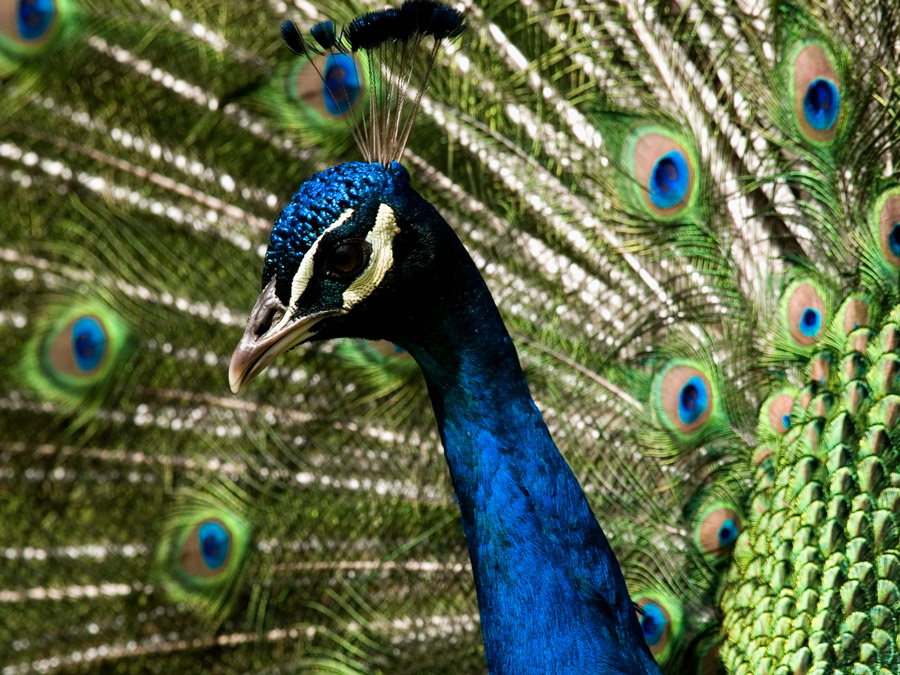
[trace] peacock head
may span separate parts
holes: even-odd
[[[243,336],[232,357],[229,374],[231,390],[237,393],[278,356],[303,342],[341,337],[397,340],[416,316],[411,309],[427,301],[428,289],[434,289],[433,281],[461,245],[435,209],[410,187],[408,171],[397,162],[389,164],[355,162],[343,164],[315,175],[303,184],[274,224],[265,260],[261,292],[250,314]]]
[[[236,393],[280,354],[305,341],[338,337],[359,337],[391,340],[416,321],[415,308],[428,303],[434,278],[443,278],[439,264],[467,258],[458,240],[437,212],[409,186],[409,174],[399,163],[441,43],[460,37],[466,25],[460,12],[435,0],[406,0],[400,8],[370,12],[355,18],[343,32],[329,20],[312,27],[308,40],[291,21],[282,24],[282,35],[290,50],[311,60],[317,57],[344,59],[365,51],[370,83],[380,80],[381,94],[372,98],[370,108],[355,109],[353,87],[333,86],[329,75],[318,73],[334,107],[350,112],[349,128],[366,162],[346,163],[315,175],[304,183],[275,223],[265,260],[262,291],[252,311],[243,336],[232,357],[229,374],[231,389]],[[395,76],[382,78],[387,65]]]

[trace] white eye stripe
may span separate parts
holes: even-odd
[[[392,242],[396,234],[400,232],[393,209],[382,203],[379,207],[374,226],[367,236],[366,241],[371,245],[372,251],[368,265],[365,271],[353,281],[343,294],[343,309],[348,310],[373,292],[379,285],[393,264]]]
[[[380,204],[372,230],[367,235],[366,240],[371,246],[372,251],[367,268],[356,278],[344,292],[342,298],[344,311],[348,310],[373,292],[393,265],[393,254],[392,245],[395,235],[400,232],[393,210],[385,204]],[[273,330],[279,330],[289,322],[313,275],[315,259],[319,244],[328,232],[346,223],[353,214],[355,209],[348,209],[320,235],[304,256],[292,282],[291,295],[288,307],[281,320]]]
[[[316,251],[325,234],[330,231],[344,224],[354,214],[354,209],[348,209],[342,213],[336,221],[326,229],[312,245],[304,256],[292,282],[291,293],[288,309],[274,330],[278,330],[289,322],[300,298],[307,287],[312,277]]]

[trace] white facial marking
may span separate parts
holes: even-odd
[[[396,234],[400,232],[393,210],[385,204],[380,204],[374,226],[365,239],[371,245],[372,251],[368,267],[343,293],[343,309],[348,310],[373,292],[379,285],[393,264],[392,242]]]
[[[319,244],[326,233],[344,224],[354,213],[354,209],[348,209],[331,225],[325,230],[313,244],[304,256],[292,282],[291,296],[287,310],[278,325],[270,330],[279,330],[289,322],[297,306],[298,301],[306,289],[313,274],[313,268],[316,252]]]

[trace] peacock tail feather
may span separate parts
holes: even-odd
[[[479,266],[515,340],[535,400],[618,554],[652,652],[670,673],[890,673],[900,671],[897,422],[900,406],[900,189],[897,178],[900,97],[897,0],[859,3],[726,0],[674,3],[559,0],[459,1],[470,29],[439,57],[403,159],[417,188],[453,226]],[[365,57],[300,56],[284,46],[277,29],[290,20],[304,32],[330,18],[340,27],[378,3],[127,0],[0,0],[0,491],[0,662],[4,672],[483,672],[483,652],[468,556],[423,379],[411,358],[390,345],[355,341],[302,345],[237,398],[228,392],[226,365],[259,287],[258,271],[277,212],[308,175],[356,155],[348,120],[393,72],[374,73]],[[352,93],[353,111],[336,104],[335,87]]]

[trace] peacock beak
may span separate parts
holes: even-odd
[[[281,354],[309,338],[313,333],[313,327],[322,320],[339,312],[326,311],[299,318],[288,318],[284,307],[275,294],[275,280],[273,279],[260,294],[249,316],[244,333],[231,358],[229,370],[230,387],[233,393],[237,393],[277,358]]]

